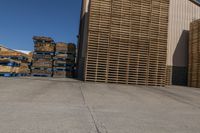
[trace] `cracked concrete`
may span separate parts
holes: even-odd
[[[0,78],[0,133],[199,133],[200,129],[200,89],[174,86],[164,88],[158,87],[131,86],[127,85],[120,85],[97,83],[86,83],[70,79],[59,79],[37,78]]]

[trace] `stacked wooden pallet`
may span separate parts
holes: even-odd
[[[11,59],[9,59],[1,58],[0,61],[0,76],[7,77],[15,76],[16,72],[16,68],[17,66],[18,68],[20,63],[15,61]]]
[[[27,54],[17,51],[7,48],[3,46],[0,46],[1,50],[0,51],[0,59],[1,68],[0,72],[1,76],[26,76],[30,74],[30,67],[29,69],[31,57]]]
[[[197,20],[193,22],[190,25],[190,30],[189,47],[189,66],[188,64],[189,69],[188,80],[188,85],[191,87],[196,87],[200,88],[200,20]]]
[[[28,55],[23,54],[15,51],[0,51],[0,58],[7,58],[12,59],[18,61],[20,61],[24,63],[28,63],[29,61]]]
[[[35,45],[35,50],[33,54],[32,69],[32,76],[49,77],[73,77],[75,61],[76,48],[74,44],[58,43],[54,43],[54,40],[48,37],[33,37],[33,38]]]
[[[66,67],[67,51],[67,44],[65,43],[56,43],[55,53],[54,62],[53,73],[53,77],[61,77],[65,78],[67,74],[66,71]]]
[[[22,63],[22,62],[10,59],[4,58],[0,58],[0,76],[7,77],[22,76],[27,76],[30,72],[30,70],[27,64],[26,63]]]
[[[55,52],[55,45],[54,40],[48,37],[33,37],[34,42],[35,46],[33,47],[35,47],[33,55],[32,67],[31,70],[32,76],[47,77],[51,77],[53,73],[53,59]]]
[[[76,45],[72,43],[68,43],[67,58],[67,60],[66,67],[67,65],[66,69],[67,73],[67,77],[74,77],[75,75],[75,73],[76,69],[75,71],[76,64],[75,66],[76,62],[75,64],[76,60]]]
[[[75,58],[75,52],[76,48],[74,44],[58,43],[56,43],[56,48],[54,60],[54,72],[53,77],[73,77],[74,70]]]
[[[20,62],[20,66],[16,69],[16,72],[18,76],[26,76],[30,75],[30,68],[28,64],[26,63]]]
[[[168,16],[169,0],[132,0],[134,1],[126,0],[106,0],[102,1],[96,0],[91,0],[90,4],[89,15],[89,24],[88,39],[87,54],[85,68],[85,72],[84,80],[89,81],[130,84],[144,85],[161,86],[165,86],[166,68],[167,42]]]

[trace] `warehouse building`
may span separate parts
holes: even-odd
[[[188,51],[189,31],[190,23],[195,20],[200,18],[200,7],[198,3],[200,3],[200,0],[170,0],[169,21],[168,44],[167,65],[167,84],[172,85],[170,84],[177,85],[187,85],[188,79],[187,80],[188,70]]]
[[[161,86],[165,85],[166,75],[167,42],[168,18],[169,0],[151,0],[141,1],[119,0],[115,1],[109,0],[102,1],[98,0],[83,0],[80,29],[79,42],[78,67],[79,67],[79,78],[88,81],[129,84],[148,85],[152,85]]]

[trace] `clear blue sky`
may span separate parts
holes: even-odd
[[[53,38],[57,42],[72,42],[77,43],[77,39],[76,37],[78,33],[79,26],[79,22],[81,6],[81,0],[0,0],[0,43],[10,48],[16,49],[27,50],[33,50],[33,45],[32,36],[35,35],[49,36]]]

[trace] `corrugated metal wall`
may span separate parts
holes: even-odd
[[[188,49],[188,39],[189,33],[188,35],[189,27],[190,23],[194,20],[200,18],[200,7],[189,0],[171,0],[170,2],[169,21],[168,41],[168,48],[167,65],[172,66],[186,67],[188,62],[188,57],[187,53]]]
[[[188,67],[188,52],[189,32],[189,26],[192,21],[200,18],[200,7],[194,3],[190,0],[170,0],[169,22],[168,33],[168,46],[167,63],[167,67],[172,72],[168,72],[167,75],[168,81],[172,82],[167,84],[180,85],[187,85],[188,70],[187,65]]]
[[[81,13],[82,11],[82,15],[83,17],[85,13],[88,12],[88,8],[89,2],[91,0],[83,0],[82,3],[82,9]]]
[[[80,19],[79,35],[78,46],[78,52],[77,63],[78,67],[77,65],[78,71],[78,78],[82,80],[84,79],[85,62],[86,51],[87,49],[87,43],[88,27],[88,12],[89,4],[90,0],[82,0],[82,7]]]

